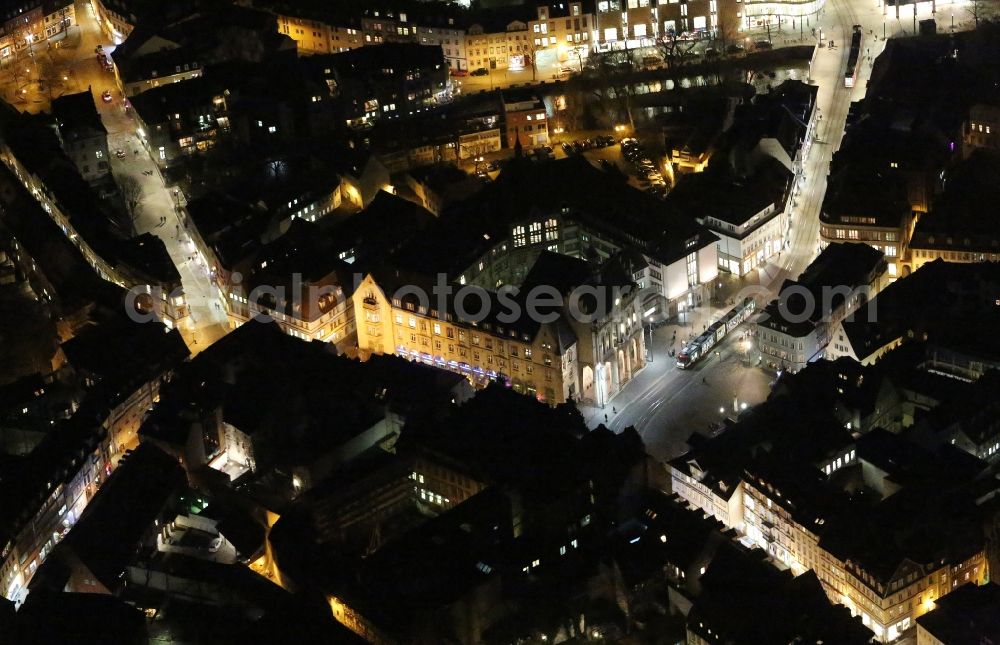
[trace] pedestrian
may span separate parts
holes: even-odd
[[[607,413],[604,414],[605,422],[606,424],[608,421],[608,417]]]
[[[703,384],[707,384],[706,378],[704,376],[702,379]]]
[[[616,414],[617,412],[616,408],[613,405],[613,414]]]

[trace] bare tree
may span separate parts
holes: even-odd
[[[627,119],[630,127],[634,130],[634,121],[631,108],[632,103],[635,63],[632,51],[626,48],[619,50],[613,50],[600,55],[596,59],[592,56],[591,61],[594,76],[597,81],[594,86],[594,94],[604,109],[606,113],[611,114],[611,107]]]
[[[544,49],[542,46],[529,41],[527,54],[526,55],[531,64],[532,74],[532,80],[537,81],[537,56],[538,52]]]
[[[728,15],[721,13],[718,18],[718,25],[713,36],[713,43],[721,55],[726,55],[728,47],[739,43],[740,37],[738,26],[739,19],[730,20]]]
[[[678,40],[676,32],[670,31],[657,40],[657,47],[668,69],[673,69],[678,62],[683,62],[684,58],[693,49],[697,42],[694,40],[686,41]]]
[[[980,26],[981,21],[991,21],[998,17],[998,4],[997,0],[970,0],[968,10],[973,19],[976,29]]]
[[[136,221],[142,199],[143,191],[141,184],[133,175],[124,175],[118,179],[118,185],[125,211],[129,231],[132,236],[137,235]]]

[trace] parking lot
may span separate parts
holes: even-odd
[[[659,155],[653,153],[634,138],[626,137],[620,140],[609,134],[601,134],[597,132],[586,132],[577,138],[567,135],[558,135],[553,138],[552,145],[544,146],[525,152],[525,156],[534,161],[563,158],[574,155],[583,155],[606,170],[620,172],[632,187],[664,198],[672,185],[669,167],[665,165]],[[467,160],[462,166],[465,171],[488,180],[495,179],[513,154],[508,148],[476,159]]]

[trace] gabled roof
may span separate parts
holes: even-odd
[[[63,137],[74,136],[79,136],[88,132],[93,133],[93,136],[106,135],[106,130],[96,108],[91,92],[88,87],[87,91],[61,96],[52,100],[52,113],[58,123]]]

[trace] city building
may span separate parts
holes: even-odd
[[[84,180],[94,183],[108,176],[110,167],[110,160],[106,130],[97,111],[90,88],[85,92],[61,96],[52,101],[52,113],[57,125],[64,151],[74,162]]]
[[[287,36],[278,33],[272,16],[268,13],[234,5],[219,5],[208,10],[202,9],[194,14],[180,15],[171,20],[144,23],[112,52],[118,86],[127,97],[132,97],[150,89],[185,81],[202,76],[206,66],[233,61],[258,62],[269,61],[282,56],[294,56],[295,42]]]
[[[711,100],[692,102],[676,106],[670,106],[670,111],[659,115],[659,121],[662,125],[664,144],[671,170],[676,173],[703,172],[707,167],[709,162],[719,146],[723,134],[732,126],[735,109],[735,102],[727,96]]]
[[[936,600],[962,583],[986,581],[985,535],[976,507],[984,490],[996,491],[995,483],[981,487],[975,482],[987,465],[948,443],[930,452],[905,437],[877,429],[857,436],[836,409],[847,396],[823,395],[828,379],[822,377],[796,392],[777,392],[765,403],[746,413],[710,438],[692,436],[690,452],[670,462],[674,491],[694,505],[725,522],[794,573],[812,571],[830,600],[845,605],[880,642],[891,642],[914,629],[915,620],[932,609]],[[837,389],[846,391],[853,377],[859,392],[865,375],[856,373],[856,363],[819,364],[823,374],[832,366],[848,379]],[[728,490],[738,502],[719,507],[718,502]],[[815,369],[812,365],[801,374],[790,378],[795,380]],[[864,488],[870,499],[857,493]]]
[[[451,89],[448,68],[438,47],[428,46],[405,42],[391,42],[376,46],[367,46],[337,54],[310,56],[304,61],[327,85],[332,96],[339,101],[343,118],[348,126],[354,128],[370,128],[377,120],[404,118],[427,112],[450,101]]]
[[[517,145],[527,150],[549,144],[548,119],[544,102],[532,88],[503,90],[501,94],[503,105],[503,117],[505,129],[505,143],[507,148],[513,148]]]
[[[944,190],[936,197],[929,212],[921,215],[914,228],[909,245],[911,265],[914,270],[938,258],[950,262],[995,262],[1000,260],[1000,228],[994,218],[981,217],[981,205],[1000,197],[997,187],[1000,182],[1000,152],[989,149],[975,149],[968,157],[946,171]]]
[[[868,301],[877,296],[883,285],[886,264],[884,256],[878,251],[864,244],[831,244],[812,262],[798,279],[785,281],[779,293],[779,298],[768,304],[756,320],[753,332],[763,364],[774,370],[796,372],[804,368],[806,364],[822,357],[831,341],[831,332],[841,320],[853,316],[865,317],[869,314],[864,308]]]
[[[464,642],[480,642],[486,633],[509,633],[511,639],[557,640],[570,629],[589,634],[611,634],[619,622],[587,611],[586,632],[570,627],[563,618],[574,615],[573,605],[563,606],[561,597],[545,591],[552,584],[568,585],[567,597],[587,598],[586,606],[616,607],[630,594],[613,564],[597,555],[620,541],[608,531],[613,521],[607,512],[622,491],[645,491],[644,454],[639,436],[630,429],[619,435],[603,429],[577,434],[584,426],[582,419],[494,384],[460,406],[450,406],[442,419],[421,419],[407,425],[393,455],[374,454],[302,498],[308,520],[296,522],[284,514],[268,536],[282,579],[310,589],[318,585],[336,620],[369,641],[391,641],[403,634],[416,634],[430,642],[440,642],[449,632]],[[340,531],[342,523],[351,520],[343,501],[356,498],[355,516],[366,510],[377,515],[367,523],[371,530]],[[550,622],[530,619],[532,606],[545,597],[557,620]],[[349,562],[358,575],[317,576],[331,562]],[[389,581],[402,578],[419,584],[398,585]],[[302,543],[318,547],[303,553]]]
[[[122,44],[141,21],[153,17],[157,12],[159,3],[154,0],[92,0],[91,4],[100,27],[105,36],[116,45]]]
[[[735,14],[740,32],[748,32],[756,30],[763,30],[770,36],[772,30],[788,30],[794,32],[797,28],[800,33],[818,23],[820,13],[825,5],[825,0],[747,0]]]
[[[915,222],[911,205],[906,196],[906,182],[892,169],[885,171],[852,167],[831,176],[820,214],[820,231],[821,245],[843,242],[864,242],[885,253],[889,277],[895,278],[906,274],[907,270],[902,263]]]
[[[930,448],[946,444],[952,445],[988,463],[994,463],[1000,459],[1000,426],[994,421],[1000,393],[1000,372],[991,369],[972,383],[961,382],[956,391],[945,396],[921,418],[915,421],[913,429],[915,440]]]
[[[925,341],[933,347],[937,370],[968,379],[978,378],[986,370],[997,366],[992,334],[985,332],[998,316],[994,292],[998,279],[996,263],[953,263],[936,260],[922,266],[919,270],[885,288],[868,306],[873,315],[845,319],[833,326],[827,352],[829,358],[847,356],[864,364],[871,364],[895,347],[911,341]]]
[[[594,31],[594,15],[583,11],[583,2],[569,2],[538,6],[535,18],[529,21],[528,26],[533,45],[530,49],[531,63],[537,68],[539,64],[547,60],[551,63],[564,63],[574,67],[581,66],[592,48],[592,35]]]
[[[441,113],[430,114],[406,120],[384,122],[371,132],[371,149],[391,173],[401,173],[415,168],[443,164],[457,165],[501,150],[507,139],[502,129],[502,107],[497,93],[473,102],[467,100],[445,108]]]
[[[497,10],[487,11],[470,19],[465,38],[465,48],[469,70],[474,71],[478,69],[518,71],[531,66],[531,46],[527,17],[519,6],[516,11],[505,11]]]
[[[471,176],[458,168],[444,163],[410,169],[405,176],[405,182],[422,206],[434,215],[439,215],[450,204],[472,196],[484,187],[484,183],[480,178]]]
[[[468,318],[465,300],[442,299],[445,307],[432,303],[429,310],[426,299],[401,296],[419,287],[430,297],[432,282],[412,283],[378,274],[366,276],[354,293],[359,348],[362,352],[395,354],[460,373],[479,387],[499,378],[516,391],[555,405],[570,399],[589,401],[603,405],[644,366],[646,358],[643,327],[639,322],[639,306],[630,276],[614,259],[592,269],[585,260],[545,251],[535,261],[520,287],[521,297],[537,286],[556,290],[557,295],[571,302],[573,289],[600,294],[587,313],[588,320],[577,320],[570,306],[546,310],[546,317],[558,316],[550,322],[541,322],[523,310],[530,305],[522,299],[517,302],[518,317],[505,322],[510,316],[498,295],[480,288],[477,292],[490,306],[490,311],[482,311],[478,321]]]
[[[481,384],[499,374],[548,401],[573,399],[606,402],[646,362],[642,330],[648,316],[675,314],[699,304],[717,275],[714,236],[697,223],[667,211],[660,200],[628,187],[580,156],[561,161],[533,163],[523,159],[510,162],[494,183],[444,213],[426,229],[386,258],[391,269],[371,271],[354,293],[360,349],[364,352],[399,353],[465,373]],[[499,307],[492,306],[488,320],[477,326],[453,307],[451,298],[436,307],[433,285],[450,286],[453,293],[466,286],[481,290],[483,301],[496,305],[498,290],[517,286],[523,298],[527,279],[544,253],[544,264],[537,276],[553,272],[557,277],[533,282],[554,287],[563,297],[575,287],[621,289],[621,297],[606,299],[592,324],[583,325],[564,312],[559,322],[540,324],[522,317],[504,324],[495,319]],[[421,288],[433,302],[406,302],[395,293],[403,287]],[[519,360],[527,349],[532,361],[514,360],[514,355],[502,356],[512,342]],[[577,260],[556,260],[559,254]]]
[[[993,150],[1000,149],[1000,105],[980,103],[971,107],[967,124],[965,124],[963,141],[964,145],[965,155],[969,155],[972,151],[982,148]]]
[[[887,254],[891,276],[902,276],[937,256],[956,261],[978,261],[992,252],[992,232],[960,214],[968,208],[959,192],[946,190],[948,183],[982,186],[997,164],[987,161],[991,157],[992,105],[996,105],[995,91],[988,80],[981,87],[964,79],[993,77],[982,55],[996,45],[996,33],[988,31],[928,36],[922,39],[890,40],[884,52],[875,61],[865,99],[850,117],[840,149],[834,154],[829,185],[821,216],[821,241],[825,243],[839,239],[867,241]],[[910,249],[917,223],[927,215],[929,219],[917,241],[920,249]],[[960,161],[977,151],[981,152],[971,166]],[[937,203],[946,214],[931,216]],[[914,78],[911,69],[922,69],[924,73]],[[909,203],[910,215],[905,214],[904,200]]]
[[[375,45],[387,43],[412,43],[440,48],[446,70],[468,70],[465,30],[466,15],[464,9],[457,5],[442,3],[399,3],[400,7],[366,7],[361,18],[364,45]]]
[[[816,89],[798,81],[786,81],[769,94],[756,97],[753,103],[736,107],[729,98],[693,102],[678,112],[663,115],[665,140],[671,150],[670,161],[673,170],[685,173],[665,199],[670,207],[691,214],[720,238],[718,244],[719,269],[741,277],[761,267],[785,249],[794,196],[802,185],[803,165],[813,135]]]
[[[936,600],[934,609],[917,619],[917,645],[943,645],[949,643],[983,643],[997,640],[1000,636],[1000,622],[998,622],[998,609],[1000,609],[1000,586],[993,582],[982,585],[965,584]]]
[[[471,395],[472,387],[460,376],[392,357],[380,357],[364,362],[336,354],[331,345],[305,342],[282,331],[276,324],[253,319],[199,355],[162,390],[158,402],[139,430],[140,441],[152,443],[177,458],[190,474],[207,465],[235,480],[249,473],[274,479],[279,494],[291,498],[330,476],[337,469],[375,446],[391,449],[408,418],[453,402],[461,403]],[[335,430],[327,424],[330,418],[339,419]]]
[[[32,578],[53,549],[69,532],[130,445],[134,445],[136,425],[158,396],[160,386],[189,352],[176,331],[166,334],[163,326],[120,320],[66,345],[79,379],[86,390],[85,398],[71,418],[58,424],[52,419],[53,430],[24,457],[3,462],[3,478],[10,483],[3,490],[3,508],[7,509],[0,527],[0,589],[6,598],[22,603]],[[113,344],[98,342],[97,337],[114,339]]]
[[[337,256],[336,247],[307,220],[297,218],[291,222],[286,234],[263,246],[256,252],[240,282],[230,285],[227,300],[230,325],[234,328],[262,315],[272,318],[288,335],[307,340],[316,340],[333,343],[342,351],[353,349],[356,342],[354,308],[350,300],[354,284],[353,272],[349,265]]]
[[[130,99],[139,127],[140,140],[158,164],[168,166],[178,162],[183,156],[203,153],[216,145],[221,137],[231,129],[224,88],[211,79],[200,76],[182,84],[170,84],[147,91]]]
[[[793,577],[787,570],[781,571],[762,558],[759,550],[745,553],[733,548],[719,550],[701,576],[701,590],[686,618],[686,642],[690,645],[711,645],[715,643],[814,642],[854,644],[873,643],[873,633],[841,605],[830,602],[816,574],[808,572]]]
[[[74,2],[70,0],[31,0],[20,4],[5,3],[0,12],[0,59],[8,62],[21,55],[30,55],[35,46],[52,46],[47,41],[53,37],[63,38],[71,27],[77,25]]]
[[[385,260],[415,237],[424,236],[434,220],[434,215],[418,204],[382,190],[375,197],[367,208],[348,217],[330,230],[329,235],[336,257],[351,265],[352,269],[358,273],[380,267]]]
[[[38,572],[39,582],[61,591],[114,595],[121,591],[128,567],[138,554],[138,547],[154,532],[154,524],[170,516],[166,509],[187,484],[183,471],[175,459],[154,446],[148,444],[139,446],[122,459],[117,469],[110,476],[88,505],[87,511],[55,547]]]
[[[329,24],[321,20],[295,15],[287,15],[297,9],[283,6],[280,10],[275,7],[278,32],[291,38],[295,41],[299,55],[308,55],[345,52],[364,45],[360,20],[345,18],[342,24]]]
[[[669,208],[694,215],[698,222],[714,233],[720,240],[716,243],[719,269],[741,277],[761,268],[785,248],[786,236],[790,223],[790,198],[793,176],[790,170],[773,158],[763,157],[760,163],[737,174],[727,163],[717,160],[704,172],[682,177],[666,199]]]
[[[720,37],[735,40],[735,33],[742,23],[742,10],[739,4],[730,0],[698,0],[688,3],[670,2],[666,0],[598,0],[595,20],[596,48],[600,51],[623,49],[633,49],[653,45],[665,38],[691,40]]]

